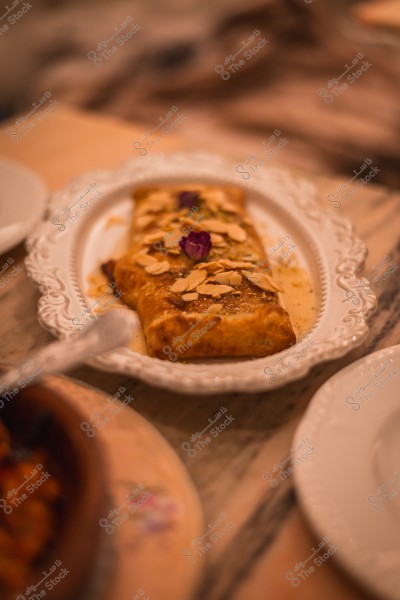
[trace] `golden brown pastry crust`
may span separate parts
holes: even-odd
[[[114,274],[117,289],[124,293],[123,301],[138,312],[146,339],[149,354],[163,359],[180,360],[208,357],[261,357],[280,351],[295,343],[296,339],[288,314],[280,304],[272,280],[264,275],[269,266],[258,235],[245,213],[243,193],[239,188],[194,184],[176,186],[163,186],[139,189],[134,192],[135,208],[132,224],[132,237],[130,251],[116,263]],[[180,237],[191,231],[210,231],[214,242],[208,257],[203,263],[195,263],[179,249],[178,242]],[[197,209],[178,209],[178,193],[185,190],[197,191],[201,198]],[[180,291],[189,273],[195,285],[193,289]],[[214,290],[223,292],[218,296],[207,295]]]

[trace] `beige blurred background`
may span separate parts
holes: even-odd
[[[354,3],[346,1],[308,0],[201,0],[94,1],[32,0],[32,8],[1,37],[0,70],[3,84],[0,90],[0,112],[4,118],[25,111],[48,90],[59,102],[119,116],[154,127],[173,104],[187,117],[177,131],[191,147],[224,152],[239,158],[257,151],[263,139],[278,128],[289,142],[278,155],[280,163],[318,173],[350,175],[369,156],[381,170],[375,182],[398,187],[400,183],[399,154],[400,129],[399,124],[400,71],[399,64],[400,3],[394,0]],[[343,72],[359,51],[372,66],[332,104],[326,104],[317,91]],[[235,53],[255,28],[269,43],[227,81],[214,70],[228,54]],[[98,69],[87,56],[103,40],[108,39],[129,14],[141,29]]]

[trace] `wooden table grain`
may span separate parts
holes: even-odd
[[[263,475],[288,454],[293,433],[314,393],[328,378],[351,362],[376,350],[400,343],[399,270],[391,276],[377,286],[378,308],[370,321],[370,332],[363,345],[343,358],[317,366],[304,379],[271,392],[204,396],[183,395],[152,387],[140,381],[83,367],[74,370],[71,375],[113,395],[121,384],[134,396],[133,408],[152,423],[175,449],[192,477],[204,508],[207,523],[211,523],[223,511],[232,523],[231,529],[214,543],[205,556],[205,568],[200,586],[193,600],[255,600],[296,598],[300,600],[356,600],[370,597],[331,559],[295,589],[285,578],[285,572],[307,556],[317,541],[302,512],[290,476],[272,489]],[[69,179],[89,169],[116,167],[122,161],[133,156],[132,143],[145,128],[115,119],[60,106],[19,142],[13,142],[3,129],[0,135],[0,154],[34,169],[52,190],[62,187]],[[329,210],[335,210],[352,221],[357,234],[368,245],[369,253],[363,273],[368,273],[389,253],[394,264],[400,264],[400,193],[373,183],[367,185],[341,208],[335,209],[325,198],[342,181],[338,178],[309,176],[298,171],[296,175],[308,177],[318,186],[320,204]],[[36,318],[39,295],[23,271],[4,287],[0,287],[0,362],[14,363],[52,341],[52,336],[41,328]],[[232,419],[232,423],[209,444],[190,457],[184,445],[192,434],[205,427],[209,420],[223,405]],[[22,244],[0,257],[0,265],[10,256],[22,267],[26,253]],[[162,151],[186,147],[180,139],[170,136],[163,142]]]

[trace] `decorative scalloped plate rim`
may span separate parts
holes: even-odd
[[[284,360],[285,351],[265,358],[227,362],[206,362],[181,363],[149,357],[125,348],[88,360],[87,364],[104,371],[119,372],[141,379],[152,385],[184,393],[207,394],[238,391],[255,392],[273,389],[305,376],[313,366],[321,362],[341,357],[363,342],[368,332],[367,319],[376,307],[376,297],[368,288],[357,306],[353,306],[346,296],[347,291],[354,292],[359,281],[356,275],[363,267],[367,252],[364,243],[354,235],[353,226],[347,220],[322,210],[317,204],[314,184],[304,180],[296,180],[286,171],[272,168],[262,173],[252,183],[239,181],[233,165],[223,157],[201,152],[186,152],[131,160],[115,171],[95,171],[83,174],[52,195],[47,219],[34,230],[27,240],[28,256],[25,263],[28,274],[41,291],[38,312],[39,322],[55,336],[65,338],[77,335],[77,330],[71,319],[87,305],[78,281],[76,251],[77,241],[95,210],[105,205],[108,197],[126,192],[131,188],[156,182],[200,181],[243,186],[248,192],[262,197],[284,222],[289,222],[300,231],[312,254],[318,274],[321,297],[320,313],[311,331],[313,343],[287,371],[284,376],[271,375],[271,367],[278,360]],[[62,236],[50,219],[57,208],[68,205],[86,185],[94,180],[104,191],[104,197]],[[300,349],[307,343],[302,339],[294,348]]]

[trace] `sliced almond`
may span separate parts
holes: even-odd
[[[135,262],[142,267],[147,267],[153,264],[158,262],[157,259],[143,252],[139,252],[141,253],[137,253],[134,257]]]
[[[225,285],[202,284],[197,287],[197,292],[201,294],[207,295],[211,295],[213,297],[218,296],[222,294],[228,293],[234,290],[232,287]]]
[[[182,299],[185,301],[193,301],[198,299],[198,293],[196,292],[190,292],[192,293],[187,293],[182,295]]]
[[[215,233],[211,233],[210,235],[211,239],[211,242],[213,246],[226,246],[226,243],[224,239],[221,235]]]
[[[172,223],[174,221],[178,219],[178,216],[174,213],[170,214],[168,214],[158,221],[160,225],[162,228],[166,227]]]
[[[164,191],[156,191],[149,194],[147,200],[152,203],[146,203],[147,212],[156,213],[160,212],[171,204],[173,200],[168,192]]]
[[[163,189],[158,188],[151,191],[147,194],[147,199],[151,200],[156,203],[160,204],[164,203],[168,203],[171,199],[171,197],[170,192],[167,191]]]
[[[261,264],[265,262],[267,260],[265,259],[260,261],[260,259],[254,254],[249,254],[242,256],[243,260],[257,263],[258,260]]]
[[[173,232],[165,235],[164,242],[164,246],[167,248],[173,248],[178,247],[179,241],[182,237],[182,233],[179,231],[175,231]]]
[[[226,199],[220,203],[220,209],[225,212],[230,213],[237,214],[241,212],[239,207],[230,202],[230,201]]]
[[[206,269],[210,273],[215,273],[224,271],[227,269],[251,269],[255,267],[251,262],[245,261],[234,260],[226,259],[219,259],[213,261],[198,263],[194,265],[193,269]]]
[[[165,235],[163,231],[158,231],[160,232],[156,232],[145,235],[143,239],[143,243],[147,245],[147,244],[151,244],[157,241],[161,241]]]
[[[214,297],[234,291],[234,288],[230,286],[226,285],[216,285],[213,287],[217,288],[214,293],[213,296]]]
[[[229,285],[229,278],[230,272],[228,271],[224,271],[222,272],[217,274],[209,279],[208,281],[214,281],[220,284],[227,285]]]
[[[230,277],[230,280],[229,285],[236,287],[240,286],[242,282],[242,277],[239,273],[235,272],[233,272]]]
[[[207,313],[216,314],[220,312],[222,310],[223,306],[222,304],[213,304],[208,308]]]
[[[187,282],[187,291],[191,291],[195,289],[201,284],[204,282],[207,276],[207,271],[205,270],[194,270],[190,272],[185,281]]]
[[[241,268],[248,269],[253,268],[253,264],[251,262],[245,261],[240,261],[225,259],[220,259],[218,262],[220,266],[230,269],[239,269],[237,268],[243,269]]]
[[[276,285],[272,278],[267,275],[263,273],[258,272],[242,271],[242,274],[253,284],[262,289],[266,291],[279,292],[283,293],[283,290]]]
[[[242,276],[238,273],[234,271],[225,271],[218,274],[212,279],[220,284],[233,286],[235,287],[239,286],[242,282]]]
[[[181,293],[187,291],[188,287],[188,284],[187,279],[183,278],[178,278],[170,288],[170,291],[174,293]]]
[[[207,195],[203,195],[205,201],[210,212],[214,213],[218,213],[220,209],[219,203],[212,198],[208,193]]]
[[[201,294],[208,295],[212,296],[214,294],[214,290],[215,286],[210,284],[203,284],[199,286],[198,285],[197,292]]]
[[[157,261],[157,263],[149,266],[145,267],[145,271],[150,274],[153,275],[159,275],[168,271],[169,271],[170,267],[169,262],[165,260],[166,261]]]
[[[186,216],[182,216],[179,220],[182,225],[190,227],[193,230],[197,229],[202,221],[204,221],[204,217],[201,218],[197,220],[195,220],[191,218]]]
[[[243,228],[236,224],[232,224],[228,226],[227,231],[229,237],[235,241],[240,242],[244,242],[248,236]]]
[[[165,209],[168,206],[163,206],[152,204],[147,203],[140,206],[139,205],[137,209],[135,209],[135,218],[136,218],[152,214],[153,216]]]
[[[137,229],[141,230],[145,228],[154,220],[154,216],[150,215],[144,215],[136,218],[134,224]]]
[[[235,214],[239,212],[239,208],[234,205],[228,198],[226,192],[219,190],[211,190],[204,194],[203,194],[208,206],[212,212],[217,212],[220,210],[230,213],[235,213]]]
[[[210,232],[217,233],[227,233],[227,229],[229,225],[220,221],[216,219],[207,219],[202,222],[202,227],[206,230]]]
[[[210,200],[215,202],[219,205],[226,200],[226,194],[223,190],[217,189],[210,189],[210,190],[203,194],[204,198],[208,201]]]
[[[176,255],[180,255],[181,254],[181,250],[180,252],[179,248],[169,248],[168,251],[170,254]]]
[[[192,269],[205,269],[210,273],[214,273],[217,271],[221,270],[221,266],[218,261],[212,261],[208,262],[198,263],[192,267],[194,268]]]

